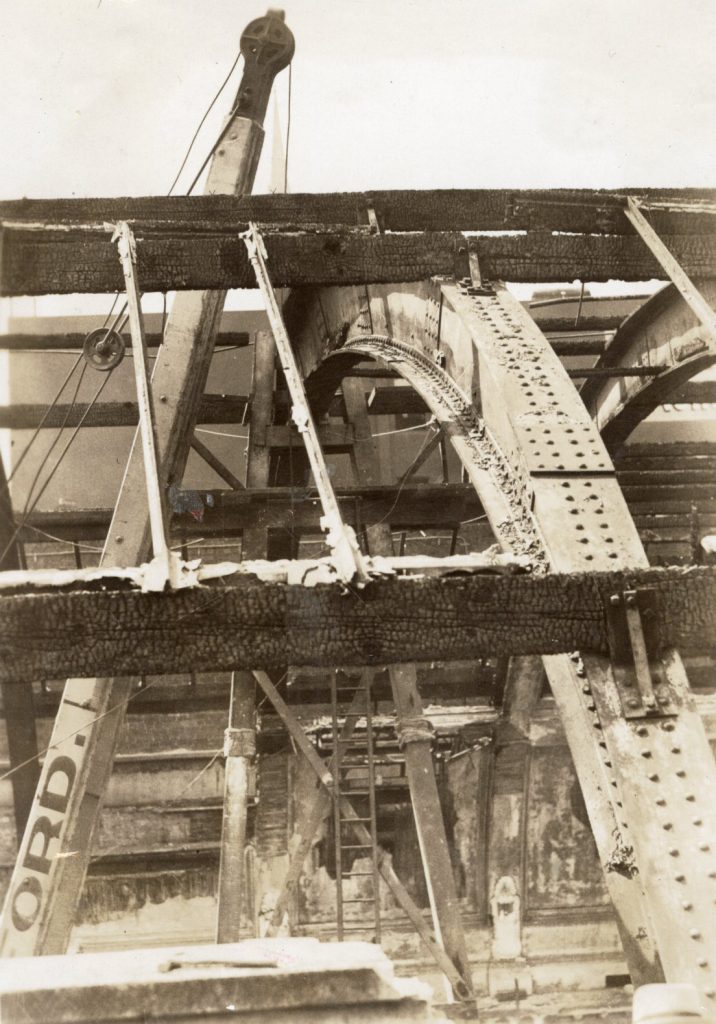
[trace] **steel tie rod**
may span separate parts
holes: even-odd
[[[320,444],[300,373],[267,268],[267,255],[262,236],[255,223],[249,222],[248,230],[239,236],[244,242],[266,305],[269,321],[292,402],[292,419],[303,439],[323,510],[321,525],[332,553],[337,571],[341,579],[348,582],[354,579],[366,581],[370,578],[354,532],[343,520]]]

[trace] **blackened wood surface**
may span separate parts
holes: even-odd
[[[368,225],[368,206],[374,209],[382,230],[399,231],[436,230],[525,230],[538,227],[570,232],[632,234],[634,230],[623,213],[627,194],[647,200],[683,202],[716,202],[716,189],[653,189],[635,186],[616,190],[562,189],[388,190],[368,192],[267,195],[236,197],[223,196],[50,199],[25,199],[0,202],[0,220],[58,224],[99,224],[124,220],[146,228],[184,230],[245,230],[250,220],[266,223]],[[709,214],[651,211],[650,218],[658,231],[689,228],[702,231],[711,230]]]
[[[716,631],[716,568],[695,567],[592,574],[446,577],[426,579],[389,579],[371,582],[361,591],[328,584],[313,588],[266,583],[237,577],[214,586],[161,594],[146,594],[133,590],[90,589],[41,592],[4,592],[0,598],[0,680],[26,682],[43,677],[152,674],[294,665],[377,664],[520,654],[557,653],[575,650],[607,652],[608,646],[604,610],[611,594],[640,583],[655,588],[659,605],[658,634],[663,645],[702,650]]]
[[[420,281],[435,275],[463,276],[466,264],[466,245],[478,252],[483,277],[519,282],[623,279],[640,280],[663,277],[663,270],[639,237],[632,235],[577,235],[530,232],[524,235],[498,235],[467,239],[457,232],[370,235],[357,230],[328,231],[322,229],[312,233],[264,232],[269,269],[274,287],[298,287],[308,285],[340,285]],[[61,232],[4,231],[0,295],[88,292],[112,292],[123,289],[122,275],[109,234]],[[242,240],[232,233],[137,237],[139,274],[143,291],[202,289],[256,288],[255,278]],[[702,278],[716,275],[716,234],[663,236],[664,242],[689,275]]]

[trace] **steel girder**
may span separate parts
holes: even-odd
[[[691,980],[713,999],[716,951],[710,920],[716,869],[709,841],[716,832],[713,805],[716,781],[713,759],[677,652],[671,651],[647,667],[663,705],[642,718],[629,718],[624,686],[640,682],[637,656],[628,670],[600,657],[548,657],[544,663],[565,724],[621,930],[634,982],[660,977],[659,957],[668,980]],[[380,296],[320,295],[322,325],[308,319],[297,345],[307,367],[319,363],[321,350],[335,348],[345,330],[346,307],[359,305],[375,330],[398,320],[413,346],[392,346],[389,340],[354,338],[330,362],[349,361],[356,354],[375,356],[380,346],[392,367],[415,382],[415,366],[426,362],[408,350],[435,350],[481,408],[488,434],[512,470],[503,490],[527,515],[531,511],[551,568],[565,571],[646,566],[647,560],[622,495],[607,450],[571,382],[543,335],[503,286],[491,291],[449,281],[428,288],[403,291],[397,304],[385,288]],[[454,409],[442,413],[443,428],[449,424],[462,449],[470,432]],[[441,420],[435,389],[428,384],[425,400]],[[497,538],[506,545],[504,521],[490,514]],[[327,309],[344,316],[343,325],[329,316]]]
[[[654,366],[655,374],[651,377],[633,377],[589,378],[582,387],[580,394],[610,451],[616,450],[628,437],[640,422],[691,378],[716,363],[716,349],[708,331],[700,324],[673,284],[658,292],[624,321],[596,365],[601,368]],[[711,304],[716,304],[716,279],[701,281],[701,293]]]

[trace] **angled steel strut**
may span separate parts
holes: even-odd
[[[292,401],[292,419],[302,436],[323,509],[321,525],[327,535],[327,542],[331,549],[339,577],[346,582],[353,580],[366,581],[369,577],[353,529],[344,523],[325,461],[298,366],[290,342],[266,264],[267,256],[262,237],[255,224],[250,223],[248,231],[240,236],[246,245],[251,262],[255,270],[257,281],[266,303],[267,313],[276,344],[278,354]]]

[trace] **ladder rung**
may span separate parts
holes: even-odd
[[[373,849],[373,844],[344,844],[346,845],[341,845],[340,849],[343,850],[366,849]]]
[[[342,878],[370,877],[374,876],[372,871],[367,872],[350,872],[346,874],[342,874]]]
[[[353,823],[367,823],[372,821],[372,817],[352,817],[348,818],[341,818],[341,824],[345,825]]]
[[[374,897],[369,897],[365,898],[343,899],[342,902],[343,904],[352,903],[375,903],[376,901]]]

